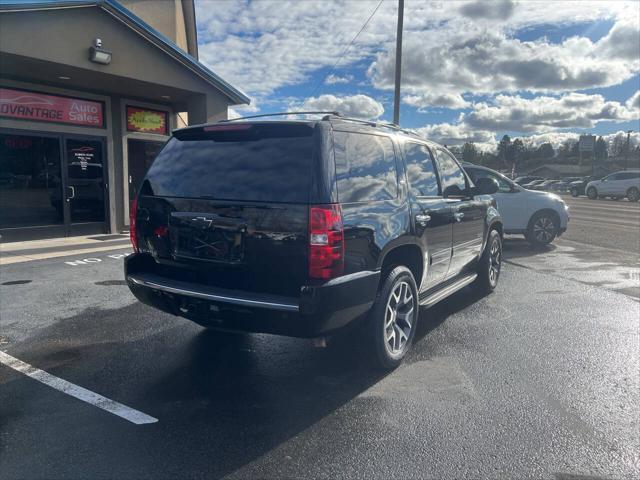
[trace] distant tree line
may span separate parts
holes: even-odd
[[[455,154],[463,161],[487,166],[491,168],[502,170],[508,169],[521,170],[534,164],[539,165],[546,163],[567,164],[578,164],[580,159],[579,144],[577,140],[567,140],[556,148],[550,143],[543,143],[537,146],[527,144],[520,138],[511,139],[510,135],[504,135],[498,144],[495,152],[488,152],[480,150],[473,142],[468,142],[460,147],[451,147]],[[593,152],[583,152],[582,157],[583,162],[603,164],[610,155],[617,158],[626,155],[627,143],[626,135],[618,134],[608,143],[601,135],[596,139]],[[640,155],[640,147],[635,147],[628,154]]]

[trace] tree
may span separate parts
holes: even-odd
[[[619,157],[624,155],[626,150],[626,135],[622,133],[618,133],[614,138],[611,145],[609,152],[611,156],[615,157]]]
[[[477,159],[478,155],[478,151],[473,143],[468,142],[463,145],[462,150],[462,158],[464,162],[475,163]]]
[[[555,152],[553,147],[551,143],[542,143],[538,148],[536,152],[536,156],[540,158],[549,159],[553,158],[555,156]]]
[[[509,152],[511,145],[511,140],[509,136],[505,134],[502,138],[498,145],[498,155],[502,160],[504,164],[510,164],[509,157]]]
[[[601,136],[595,141],[594,152],[595,160],[600,163],[602,163],[608,158],[607,145],[606,140]]]

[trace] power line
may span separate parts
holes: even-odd
[[[367,26],[380,7],[384,0],[380,0],[375,8],[361,28],[348,45],[343,51],[338,59],[335,63],[330,70],[316,85],[313,90],[311,94],[306,97],[303,103],[314,95],[318,89],[324,82],[328,76],[332,73],[357,39]]]

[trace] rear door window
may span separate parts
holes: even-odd
[[[510,193],[512,190],[512,185],[504,176],[491,172],[482,169],[468,168],[464,169],[471,178],[474,183],[479,179],[483,178],[487,178],[495,180],[499,184],[499,193]]]
[[[239,129],[218,131],[213,126],[211,132],[200,129],[176,133],[159,154],[146,176],[144,191],[157,196],[219,199],[226,200],[302,203],[308,202],[311,181],[312,161],[314,153],[314,128],[305,124],[251,124],[246,126],[230,124]]]
[[[439,184],[433,160],[430,152],[426,146],[414,143],[407,142],[405,146],[405,159],[407,178],[411,192],[418,197],[434,197],[440,195],[440,191]]]
[[[340,131],[334,131],[334,138],[335,158],[338,189],[340,201],[345,203],[388,200],[396,198],[398,194],[396,163],[393,144],[390,138],[384,136]]]
[[[465,195],[466,186],[466,179],[462,170],[456,161],[448,152],[441,148],[437,148],[437,163],[442,185],[444,197],[460,197]]]
[[[624,180],[628,180],[633,179],[640,178],[640,173],[634,172],[624,172],[626,173],[619,174],[619,178],[617,179]]]

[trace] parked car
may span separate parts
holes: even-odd
[[[556,179],[549,179],[551,180],[546,180],[532,187],[533,190],[547,191],[551,190],[552,186],[558,183],[560,181]]]
[[[524,185],[532,182],[535,180],[544,180],[544,178],[539,176],[532,176],[528,175],[530,176],[520,176],[515,179],[514,182],[519,185]]]
[[[528,241],[535,245],[547,245],[566,231],[569,219],[569,209],[565,202],[557,195],[544,192],[525,189],[498,172],[485,167],[464,163],[463,168],[475,183],[487,178],[497,181],[500,189],[493,195],[502,218],[505,234],[523,234]]]
[[[562,193],[569,192],[571,183],[580,180],[580,177],[568,177],[558,181],[557,183],[551,185],[550,191]]]
[[[535,180],[523,185],[522,186],[527,189],[532,189],[546,180],[544,179],[537,179],[539,180]]]
[[[559,180],[542,180],[541,182],[535,183],[536,184],[530,183],[527,187],[528,189],[533,190],[547,190],[551,184],[556,182]]]
[[[627,170],[613,173],[599,180],[595,180],[588,183],[586,187],[586,193],[589,199],[603,198],[607,197],[617,199],[627,197],[629,201],[636,202],[640,199],[640,170]]]
[[[134,253],[126,258],[125,275],[129,288],[141,302],[213,329],[270,333],[304,337],[326,337],[352,325],[360,324],[375,362],[383,368],[393,368],[402,361],[415,336],[419,306],[430,306],[471,283],[485,293],[496,288],[502,261],[502,221],[490,194],[498,191],[495,181],[485,179],[473,184],[448,149],[396,128],[329,115],[320,120],[277,121],[245,120],[195,126],[176,131],[152,164],[131,207],[130,230]]]
[[[575,181],[570,184],[569,191],[573,197],[577,197],[583,195],[585,195],[585,191],[586,185],[590,182],[594,180],[598,180],[602,177],[594,176],[587,176]]]

